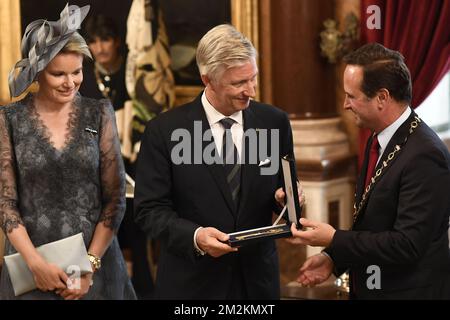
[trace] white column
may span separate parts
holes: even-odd
[[[329,206],[331,202],[339,202],[339,226],[334,226],[341,229],[350,229],[353,210],[354,188],[354,175],[350,172],[342,172],[341,175],[333,176],[328,178],[326,175],[319,178],[302,177],[302,164],[311,163],[319,164],[323,171],[332,170],[329,167],[331,163],[345,159],[351,154],[348,136],[342,127],[342,120],[337,117],[333,118],[304,120],[295,120],[291,121],[293,133],[294,147],[295,156],[299,166],[299,179],[304,189],[306,200],[306,218],[317,221],[329,223]],[[308,257],[321,251],[323,247],[312,247],[308,246],[306,251]]]
[[[352,201],[354,192],[354,186],[353,179],[349,177],[345,177],[326,181],[303,181],[302,183],[306,197],[306,218],[311,220],[329,223],[329,203],[336,201],[339,203],[339,226],[334,226],[340,229],[348,229],[351,225],[352,209],[353,205]],[[308,246],[306,251],[308,257],[320,252],[323,248],[321,247],[314,247]]]

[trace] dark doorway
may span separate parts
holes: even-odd
[[[63,0],[21,0],[21,15],[22,35],[25,30],[26,26],[31,22],[38,19],[46,19],[54,21],[59,19],[59,15],[62,10],[67,4],[80,6],[89,5],[91,6],[88,16],[92,15],[103,14],[112,18],[115,20],[119,28],[121,39],[123,43],[122,48],[125,48],[126,25],[127,17],[133,0],[122,0],[118,1],[104,0],[69,0],[71,1]]]

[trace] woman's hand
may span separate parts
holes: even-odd
[[[38,289],[45,292],[50,291],[66,288],[68,277],[64,271],[57,266],[53,264],[46,262],[43,258],[39,257],[32,262],[29,266],[34,278],[34,280]]]
[[[69,277],[67,288],[62,290],[58,290],[55,292],[66,300],[78,300],[87,294],[90,288],[92,281],[93,273],[89,273],[84,275],[79,278],[79,282],[77,281],[78,279],[70,279]]]

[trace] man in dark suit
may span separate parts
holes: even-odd
[[[314,285],[325,281],[334,270],[338,275],[349,269],[351,298],[362,299],[449,299],[450,264],[448,230],[449,226],[450,198],[448,194],[450,185],[450,158],[447,148],[439,138],[414,112],[410,107],[412,92],[410,74],[400,53],[374,43],[362,47],[344,58],[347,65],[344,73],[345,109],[353,112],[358,126],[370,129],[374,132],[367,145],[364,164],[357,184],[356,199],[353,228],[349,231],[336,230],[328,224],[301,219],[301,223],[310,230],[298,231],[292,228],[296,243],[327,247],[322,253],[309,258],[301,268],[298,280],[302,285]]]
[[[155,298],[164,299],[278,299],[280,294],[278,258],[274,240],[266,240],[238,248],[233,248],[227,244],[228,233],[266,226],[272,224],[272,213],[276,208],[275,193],[280,191],[281,181],[278,168],[280,156],[293,153],[292,134],[287,114],[277,108],[253,101],[257,78],[256,51],[251,42],[230,25],[221,25],[212,29],[200,40],[197,51],[197,62],[205,89],[203,93],[191,102],[160,115],[148,123],[144,134],[138,159],[135,198],[135,220],[151,237],[159,239],[161,245],[156,282]]]

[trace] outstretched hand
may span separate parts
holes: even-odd
[[[320,253],[315,255],[308,258],[299,270],[299,275],[297,281],[303,286],[314,286],[323,282],[327,280],[330,276],[333,270],[334,265],[331,259],[324,254]]]

